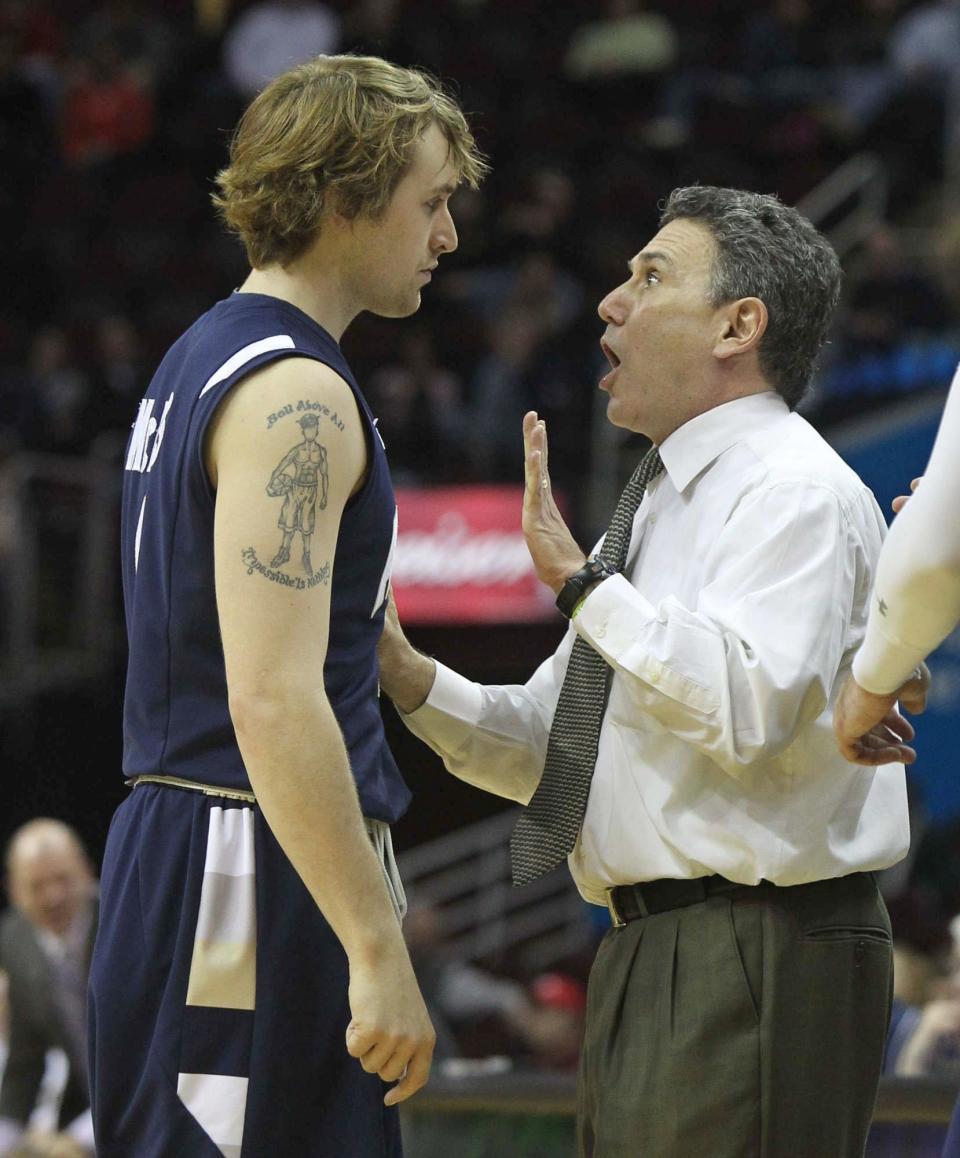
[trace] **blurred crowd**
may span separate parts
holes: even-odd
[[[944,367],[956,358],[960,295],[956,273],[960,226],[933,203],[960,99],[960,10],[953,0],[771,0],[575,1],[558,6],[526,0],[170,0],[0,0],[0,145],[9,159],[0,174],[0,222],[8,292],[0,306],[0,458],[18,447],[84,454],[106,430],[124,436],[151,371],[171,340],[244,276],[241,248],[220,230],[208,201],[214,174],[225,160],[229,129],[252,94],[283,66],[319,52],[368,51],[430,69],[456,85],[495,171],[479,193],[461,192],[453,202],[461,239],[414,323],[360,318],[343,343],[380,419],[398,482],[514,479],[519,418],[531,406],[550,416],[558,480],[570,482],[582,463],[583,431],[591,420],[599,368],[597,302],[623,276],[626,260],[655,228],[658,203],[673,186],[696,181],[770,190],[795,203],[855,152],[879,156],[888,177],[890,218],[850,257],[847,299],[810,409],[831,420],[893,394],[944,383]],[[932,253],[903,242],[918,218],[938,240]]]

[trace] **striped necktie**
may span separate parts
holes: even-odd
[[[573,849],[583,819],[597,755],[600,729],[609,689],[610,669],[602,656],[579,635],[575,639],[551,727],[543,774],[534,794],[515,827],[510,840],[513,885],[528,884],[561,863]],[[649,482],[664,469],[658,450],[653,446],[645,455],[622,492],[598,556],[620,572],[626,563],[634,518]]]

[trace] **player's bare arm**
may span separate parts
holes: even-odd
[[[433,1048],[433,1031],[415,980],[380,867],[366,834],[342,737],[324,688],[323,668],[328,645],[333,564],[341,516],[350,495],[362,485],[367,467],[367,450],[361,421],[351,389],[331,369],[311,360],[290,358],[253,375],[232,391],[216,416],[207,445],[207,467],[216,486],[215,559],[217,599],[232,717],[251,784],[271,829],[343,945],[349,959],[351,1022],[346,1046],[368,1071],[400,1083],[387,1094],[388,1105],[404,1099],[426,1082]]]

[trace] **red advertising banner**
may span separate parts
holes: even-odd
[[[522,487],[482,485],[432,489],[398,488],[396,492],[399,530],[391,581],[401,619],[405,623],[458,623],[524,622],[547,619],[556,614],[552,592],[537,580],[521,529]]]

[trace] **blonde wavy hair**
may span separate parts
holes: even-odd
[[[325,205],[331,196],[338,212],[351,219],[361,215],[377,218],[386,208],[395,189],[411,163],[416,142],[427,128],[436,123],[449,143],[451,161],[458,180],[476,188],[488,170],[460,107],[431,76],[417,70],[402,68],[374,56],[320,56],[277,77],[254,99],[240,120],[232,139],[229,165],[218,173],[213,203],[229,229],[240,237],[254,269],[277,263],[287,265],[305,251],[318,233]]]

